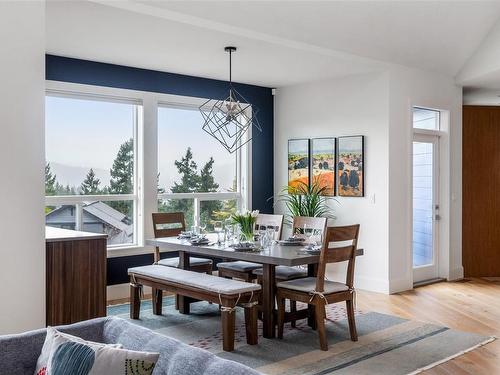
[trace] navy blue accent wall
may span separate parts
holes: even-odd
[[[223,99],[227,96],[228,82],[224,81],[170,73],[117,65],[50,55],[46,55],[46,79],[50,80],[145,91],[194,97]],[[273,166],[273,102],[272,89],[258,86],[234,83],[235,89],[253,105],[259,108],[258,119],[262,127],[262,133],[255,132],[252,141],[252,208],[257,209],[264,213],[273,213],[273,201],[268,199],[273,196],[274,189],[273,182],[274,175]],[[131,266],[151,263],[148,256],[133,256],[129,257],[113,258],[108,260],[108,285],[127,282],[126,269]]]

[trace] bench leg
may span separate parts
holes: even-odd
[[[156,315],[162,315],[162,303],[163,291],[160,289],[152,288],[152,296],[153,314]]]
[[[140,286],[138,285],[132,285],[131,283],[130,290],[130,318],[133,319],[139,319],[140,311],[140,306],[141,302],[140,297]]]
[[[221,313],[222,322],[223,344],[223,351],[234,351],[235,321],[235,312],[223,311]]]
[[[244,312],[245,316],[245,320],[246,336],[247,344],[251,345],[255,345],[258,343],[257,314],[257,306],[256,305],[249,307],[245,307]]]

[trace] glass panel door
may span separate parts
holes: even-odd
[[[437,136],[416,134],[414,137],[413,148],[413,257],[414,279],[415,282],[436,278],[438,276],[437,257],[437,225],[439,204],[437,200],[438,194],[437,184],[438,178],[438,140]]]

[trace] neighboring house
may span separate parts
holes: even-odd
[[[101,201],[89,203],[84,202],[83,207],[83,223],[82,230],[85,231],[99,233],[104,233],[108,234],[108,245],[113,245],[133,242],[133,225],[131,219],[122,213],[102,202]],[[49,213],[46,214],[46,225],[56,227],[67,229],[75,229],[76,225],[76,210],[74,205],[59,206]]]

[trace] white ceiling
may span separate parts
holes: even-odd
[[[476,49],[500,16],[500,2],[465,1],[445,2],[410,1],[392,2],[368,1],[362,2],[262,1],[126,1],[92,0],[94,1],[47,1],[47,52],[55,54],[140,67],[221,79],[227,79],[227,57],[223,51],[225,45],[236,45],[239,49],[234,58],[233,78],[237,81],[275,87],[384,69],[387,63],[394,63],[443,73],[454,77]]]

